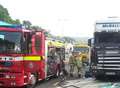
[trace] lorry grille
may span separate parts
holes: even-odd
[[[106,50],[107,49],[103,50],[105,49],[101,50],[104,52],[98,51],[97,50],[98,54],[97,52],[98,61],[98,65],[97,63],[98,69],[111,70],[120,70],[120,51],[116,49],[114,49],[114,50],[109,48],[109,51],[108,49]],[[100,52],[100,53],[99,54],[99,52]]]

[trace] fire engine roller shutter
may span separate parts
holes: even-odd
[[[39,61],[44,59],[44,56],[26,56],[25,55],[24,60],[30,60],[35,61]]]

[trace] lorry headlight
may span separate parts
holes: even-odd
[[[97,69],[97,66],[92,66],[92,69]]]
[[[102,66],[97,66],[97,68],[102,68]]]
[[[97,51],[97,54],[102,54],[104,52],[100,51]]]

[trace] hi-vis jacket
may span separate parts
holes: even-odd
[[[82,67],[82,58],[79,56],[71,56],[69,59],[69,64],[74,65],[78,67]]]

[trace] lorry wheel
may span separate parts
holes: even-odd
[[[35,88],[37,81],[37,76],[33,74],[31,74],[31,77],[29,81],[30,81],[28,85],[27,84],[25,88]]]
[[[100,75],[96,75],[95,78],[97,80],[101,80],[103,77]]]

